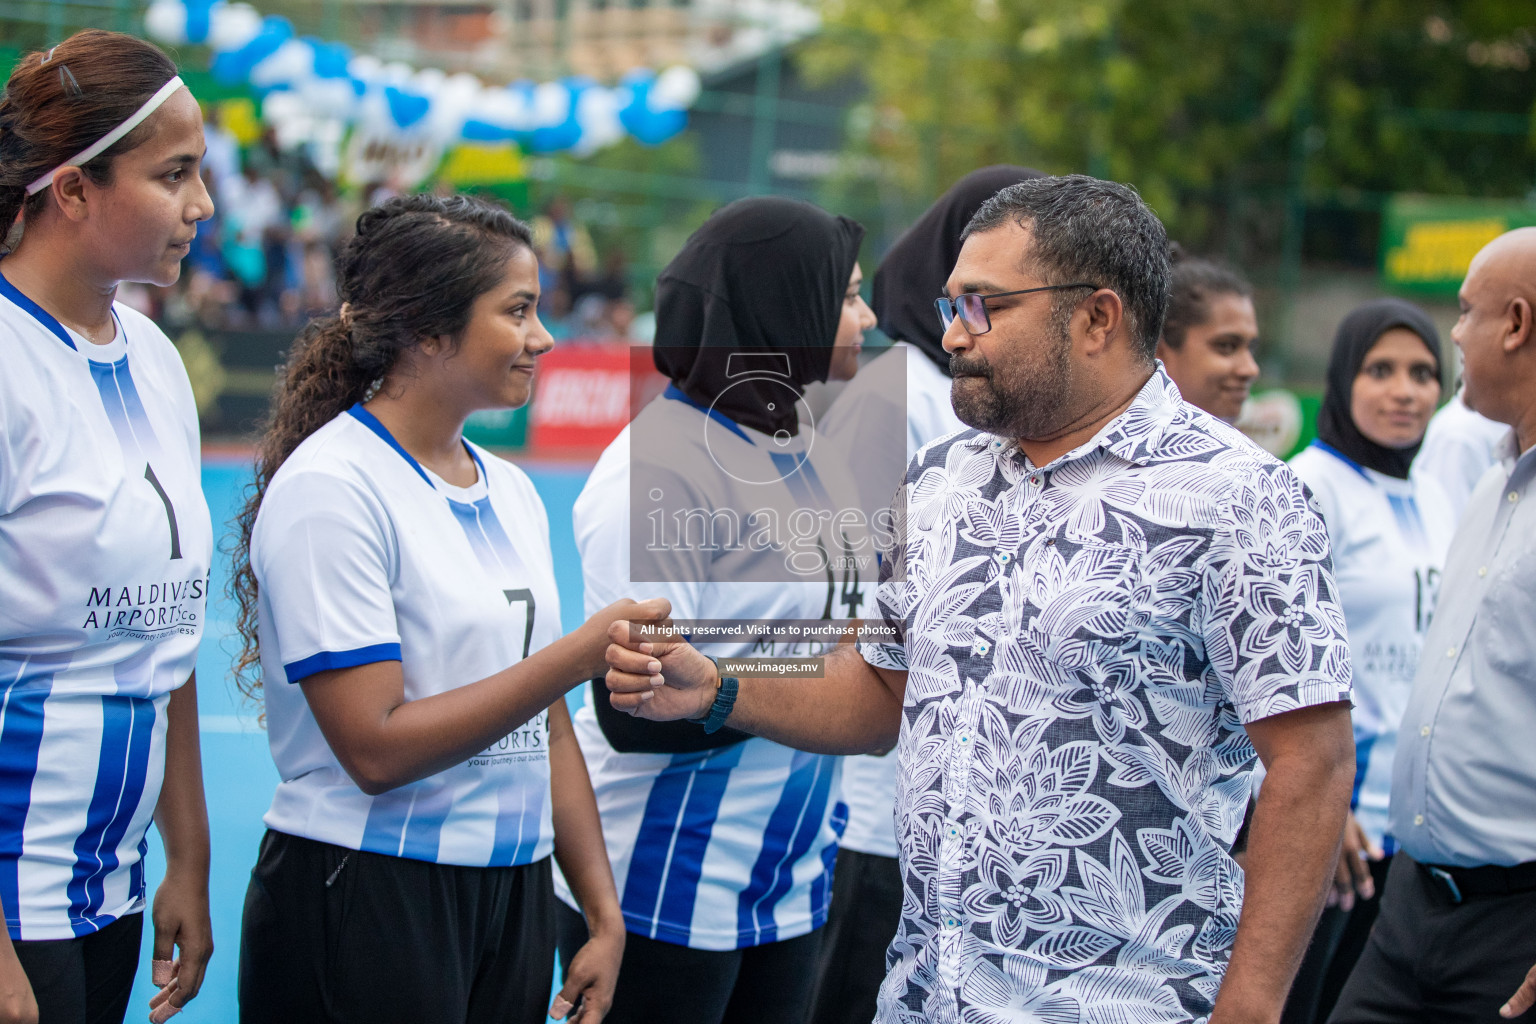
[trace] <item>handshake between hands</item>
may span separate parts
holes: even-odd
[[[706,717],[715,699],[720,680],[715,663],[673,630],[670,618],[646,622],[618,619],[608,626],[607,680],[612,707],[637,717],[659,722]]]

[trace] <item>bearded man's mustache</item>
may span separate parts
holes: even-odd
[[[993,375],[991,366],[983,359],[962,356],[958,354],[951,354],[949,366],[951,377],[976,376],[990,379]]]

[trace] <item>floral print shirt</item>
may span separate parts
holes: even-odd
[[[1209,1015],[1233,944],[1243,891],[1243,874],[1229,853],[1244,815],[1257,758],[1243,725],[1298,708],[1350,699],[1350,661],[1324,525],[1294,473],[1226,425],[1189,406],[1159,366],[1128,409],[1085,445],[1037,469],[1013,442],[972,430],[935,441],[915,456],[894,507],[905,528],[883,556],[878,611],[898,639],[859,645],[870,665],[908,672],[899,748],[897,828],[905,890],[902,922],[888,953],[889,974],[879,996],[879,1024],[1031,1021],[1136,1024],[1200,1020]]]

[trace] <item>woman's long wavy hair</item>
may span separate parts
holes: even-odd
[[[307,437],[359,401],[394,368],[403,353],[431,337],[459,338],[467,325],[476,299],[504,280],[508,261],[519,251],[532,248],[531,230],[504,208],[473,197],[423,194],[395,198],[360,215],[355,234],[336,259],[338,294],[347,313],[319,317],[308,324],[291,349],[276,386],[270,415],[257,446],[254,478],[239,516],[229,593],[239,607],[237,625],[243,642],[234,667],[237,685],[248,697],[259,699],[261,686],[257,645],[258,583],[249,560],[251,535],[266,488],[283,463]]]

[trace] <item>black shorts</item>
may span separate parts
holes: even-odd
[[[247,1024],[492,1024],[543,1024],[550,1000],[555,947],[550,859],[524,866],[485,868],[446,865],[357,851],[268,830],[248,887],[243,917],[239,972],[240,1019]]]
[[[903,885],[898,859],[841,848],[837,853],[832,900],[809,1019],[812,1024],[867,1024],[875,1018],[878,992],[886,976],[886,954],[900,924],[903,893]]]
[[[31,986],[38,1006],[41,1024],[121,1024],[125,1016],[139,960],[143,923],[143,913],[127,914],[94,934],[71,939],[14,942],[15,952]]]
[[[798,937],[736,950],[717,951],[701,950],[628,933],[612,1007],[603,1024],[805,1024],[823,928]],[[563,903],[557,903],[557,920],[562,964],[569,964],[589,935],[583,916]]]

